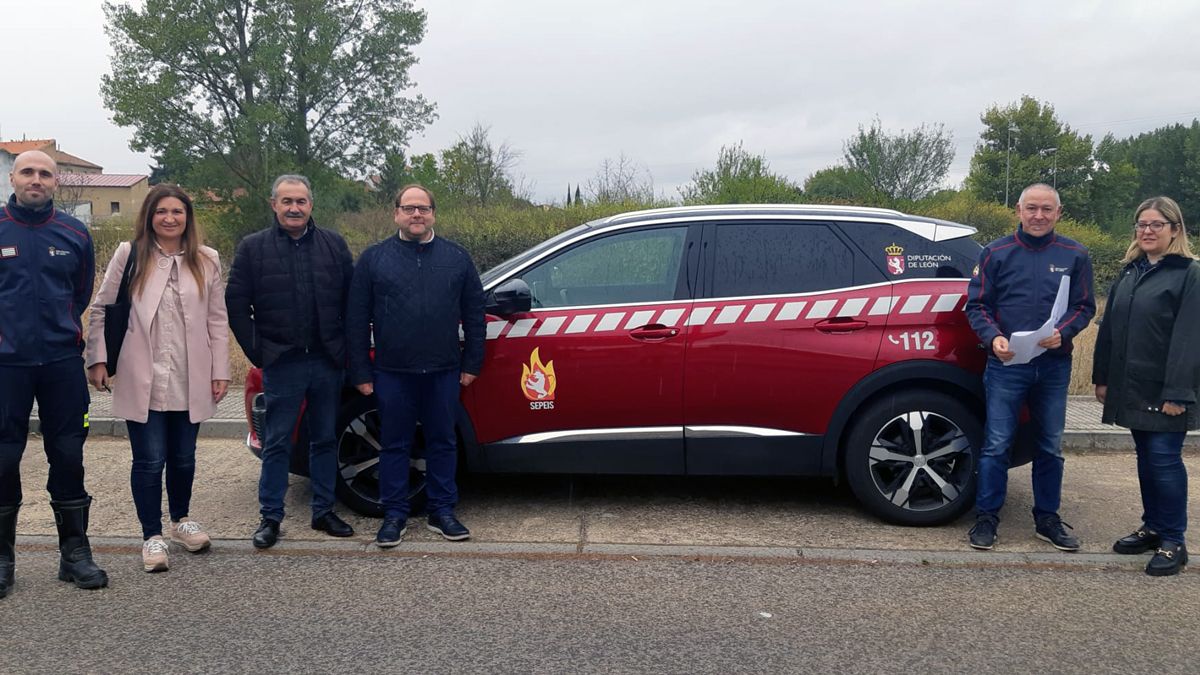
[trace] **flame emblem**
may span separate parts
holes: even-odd
[[[534,348],[531,354],[530,363],[522,366],[523,370],[521,381],[521,386],[524,396],[531,401],[554,401],[556,385],[556,378],[553,361],[543,364],[539,354],[539,348]]]

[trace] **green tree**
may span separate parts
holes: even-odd
[[[922,125],[913,130],[889,134],[882,129],[881,122],[877,119],[868,127],[859,126],[857,133],[844,143],[844,160],[847,167],[862,174],[874,190],[894,200],[917,200],[933,192],[946,176],[954,156],[952,134],[942,125]]]
[[[1055,185],[1061,194],[1065,209],[1072,213],[1087,213],[1090,194],[1089,182],[1093,172],[1093,143],[1090,136],[1079,134],[1057,119],[1053,107],[1024,95],[1019,102],[1004,107],[992,106],[981,115],[984,129],[972,160],[969,174],[966,180],[967,187],[980,198],[1013,205],[1024,187],[1039,182]]]
[[[680,194],[686,204],[791,203],[800,202],[801,190],[785,177],[772,173],[763,155],[753,155],[746,151],[740,142],[734,146],[724,146],[720,149],[716,165],[713,169],[698,170],[693,174],[691,183],[680,188]]]
[[[889,201],[885,196],[878,193],[867,175],[860,171],[842,166],[833,166],[815,172],[806,179],[802,190],[810,201],[851,203],[859,205],[883,205]]]
[[[1098,160],[1115,165],[1127,164],[1137,171],[1137,182],[1130,199],[1123,205],[1124,209],[1119,216],[1122,226],[1127,225],[1135,207],[1141,200],[1152,196],[1165,195],[1173,198],[1179,203],[1186,221],[1200,221],[1200,120],[1193,120],[1190,125],[1178,124],[1166,126],[1133,137],[1118,140],[1106,135],[1097,152]]]
[[[106,28],[113,51],[111,73],[102,78],[101,93],[117,124],[135,128],[131,148],[177,159],[190,170],[183,182],[194,188],[209,190],[259,214],[265,212],[265,196],[275,175],[291,171],[305,172],[325,187],[337,185],[341,175],[362,175],[378,168],[386,155],[404,146],[411,134],[433,120],[433,106],[420,96],[403,96],[412,85],[408,70],[417,62],[410,49],[424,37],[425,14],[404,0],[147,0],[139,8],[119,2],[105,2]],[[323,203],[318,191],[313,203]]]
[[[574,205],[579,206],[583,205],[581,190],[577,183],[574,194]]]
[[[490,139],[490,127],[477,123],[466,136],[461,136],[455,144],[441,153],[441,176],[448,196],[453,202],[486,207],[515,200],[515,182],[512,173],[521,153],[504,142],[497,144]]]

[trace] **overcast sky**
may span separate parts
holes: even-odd
[[[748,151],[765,154],[773,170],[801,183],[812,172],[839,162],[844,139],[877,116],[888,130],[910,129],[923,123],[945,123],[958,147],[949,181],[956,186],[965,175],[982,126],[978,117],[989,105],[1014,103],[1025,93],[1054,106],[1060,119],[1097,140],[1109,132],[1122,137],[1200,116],[1200,1],[1184,0],[949,2],[944,1],[648,0],[566,3],[556,0],[445,0],[416,3],[428,12],[427,39],[417,47],[416,89],[437,105],[438,119],[414,139],[411,152],[435,152],[448,146],[478,122],[490,125],[492,137],[522,152],[518,169],[540,201],[562,200],[567,184],[587,183],[603,160],[623,153],[649,170],[658,193],[674,199],[695,170],[713,166],[720,146],[742,142]],[[5,72],[0,107],[0,139],[56,137],[62,149],[104,166],[108,173],[147,173],[149,158],[129,151],[130,130],[113,126],[98,94],[100,76],[108,71],[110,55],[100,3],[90,0],[2,1],[0,54]]]

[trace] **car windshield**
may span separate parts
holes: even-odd
[[[497,265],[481,275],[481,281],[485,287],[494,280],[500,278],[526,261],[552,248],[561,242],[571,238],[590,227],[591,223],[585,223],[565,231],[548,239]]]

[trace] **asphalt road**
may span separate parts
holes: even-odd
[[[170,573],[149,576],[128,565],[110,566],[111,589],[83,592],[53,579],[55,557],[48,551],[22,552],[16,594],[0,602],[0,672],[438,672],[621,673],[862,672],[1195,672],[1200,647],[1194,609],[1200,605],[1200,579],[1194,574],[1158,581],[1128,570],[1064,568],[865,564],[771,560],[553,556],[406,555],[402,552],[343,554],[220,551],[194,556],[176,553]]]

